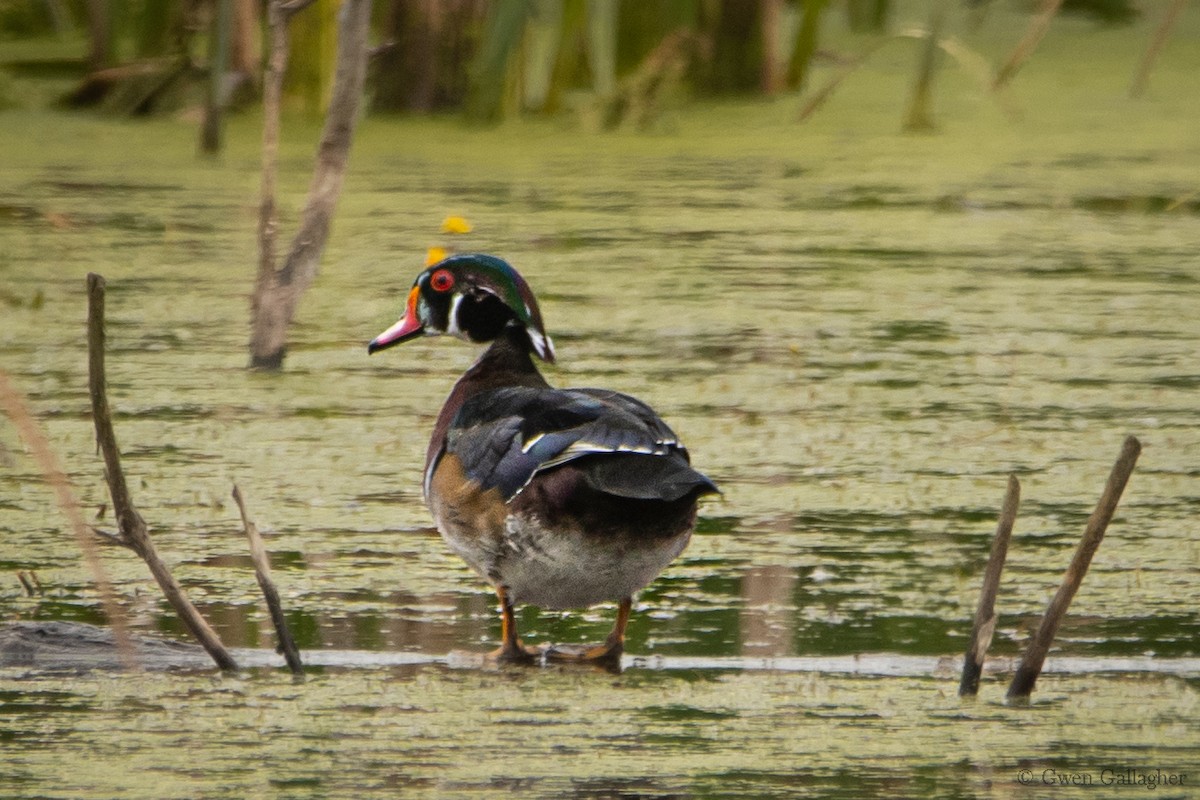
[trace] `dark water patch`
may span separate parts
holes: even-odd
[[[560,210],[566,208],[567,204],[562,197],[545,190],[533,189],[526,192],[520,199],[526,209],[535,212],[544,212]],[[587,206],[592,209],[598,211],[608,210],[615,211],[627,210],[628,207],[618,204],[614,204],[607,209],[595,206]]]
[[[1049,165],[1077,169],[1087,169],[1122,164],[1140,164],[1153,163],[1156,156],[1150,153],[1144,153],[1138,154],[1130,153],[1080,152],[1061,156],[1050,161]],[[1019,165],[1026,168],[1037,168],[1035,164],[1024,162]]]
[[[658,238],[681,242],[692,243],[702,243],[719,239],[726,235],[726,232],[713,230],[661,230],[656,233]]]
[[[539,249],[549,251],[572,252],[583,250],[602,250],[630,242],[634,239],[633,234],[615,233],[602,233],[594,232],[566,232],[555,234],[540,234],[532,239],[532,244]]]
[[[153,446],[133,445],[121,449],[122,456],[132,461],[161,462],[167,464],[187,466],[198,463],[209,462],[223,462],[227,459],[224,455],[216,454],[200,449],[169,444],[161,444]],[[187,420],[194,417],[181,417]],[[180,417],[171,417],[171,419],[179,419]]]
[[[1200,214],[1200,196],[1194,192],[1177,196],[1157,195],[1097,195],[1076,197],[1073,201],[1074,207],[1090,212],[1109,214],[1160,214],[1165,213]]]
[[[939,320],[895,320],[875,327],[872,332],[876,338],[892,341],[938,341],[952,338],[951,329],[949,323]],[[939,356],[944,353],[934,353]]]
[[[152,183],[85,181],[48,179],[34,182],[32,186],[47,188],[62,192],[97,196],[101,197],[115,195],[136,195],[144,193],[172,193],[184,191],[185,187],[172,184]]]
[[[320,420],[335,419],[349,419],[367,417],[373,417],[375,413],[374,409],[360,408],[344,405],[335,406],[303,406],[286,409],[285,416],[304,419],[316,419]]]
[[[641,193],[632,189],[614,189],[610,188],[600,189],[585,187],[580,190],[577,195],[583,206],[590,207],[597,207],[609,203],[613,209],[626,210],[630,207],[638,204],[642,197]]]
[[[1152,378],[1146,382],[1151,385],[1175,389],[1193,389],[1200,388],[1200,375],[1166,375]]]
[[[712,709],[697,708],[693,706],[678,704],[647,706],[641,712],[642,716],[652,720],[668,721],[672,722],[693,721],[705,722],[735,718],[739,715],[735,712]]]
[[[790,525],[793,530],[800,531],[811,529],[829,533],[862,534],[891,534],[897,531],[908,530],[910,515],[906,513],[889,514],[885,512],[866,509],[850,509],[813,512],[801,512],[790,516]]]
[[[27,308],[34,311],[42,309],[45,304],[45,291],[40,287],[29,291],[25,294],[19,294],[0,286],[0,303],[11,308]]]
[[[1054,278],[1091,276],[1099,270],[1096,266],[1079,261],[1055,260],[1046,263],[1029,265],[1018,268],[1023,275],[1036,278]]]
[[[353,501],[366,504],[395,505],[407,505],[413,502],[417,495],[414,491],[401,490],[397,491],[386,491],[354,494]]]
[[[0,708],[5,716],[20,713],[45,714],[68,713],[86,713],[92,710],[92,704],[74,693],[65,691],[42,690],[33,692],[0,691]]]
[[[305,571],[310,569],[309,559],[323,554],[294,551],[271,549],[268,553],[269,562],[273,569],[283,572],[290,571]],[[197,559],[188,562],[203,567],[223,568],[237,570],[250,574],[254,567],[253,561],[249,555],[235,554],[224,554]],[[235,534],[230,530],[231,536]]]
[[[958,523],[965,526],[979,526],[996,521],[999,513],[999,507],[978,506],[974,507],[943,507],[931,508],[927,514],[927,519]],[[975,541],[977,536],[984,535],[990,536],[991,532],[979,527],[977,534],[964,530],[961,534],[967,541]]]
[[[918,387],[923,384],[920,380],[912,378],[884,378],[866,382],[869,385],[873,385],[885,389],[910,389]],[[895,419],[905,419],[911,417],[911,412],[905,408],[898,410],[884,410],[883,414],[886,418]]]
[[[894,248],[855,246],[846,246],[842,247],[832,247],[814,248],[812,252],[816,254],[822,254],[832,257],[848,257],[860,261],[880,261],[889,263],[904,264],[918,263],[931,255],[928,251],[902,248]]]
[[[710,535],[727,535],[742,527],[743,521],[741,517],[729,515],[723,516],[717,516],[701,515],[697,521],[695,535],[701,536]]]
[[[91,217],[89,222],[99,227],[132,233],[145,234],[149,233],[158,234],[164,234],[169,228],[163,219],[143,214],[128,212],[119,212]]]
[[[1194,658],[1200,655],[1200,614],[1189,615],[1157,613],[1149,616],[1106,618],[1093,617],[1082,618],[1077,614],[1066,616],[1061,624],[1055,640],[1057,650],[1078,657],[1113,657]],[[1040,616],[1025,616],[1019,619],[1019,627],[1027,633],[1035,630],[1040,620]],[[1003,613],[1001,626],[1012,623],[1012,619],[1004,619]],[[1153,576],[1145,576],[1143,580],[1151,580]],[[1086,592],[1086,581],[1082,591]]]
[[[459,204],[478,203],[491,206],[508,204],[519,200],[514,185],[507,181],[492,180],[470,181],[455,181],[439,176],[422,182],[421,188],[439,193],[446,197],[454,197]],[[415,187],[410,183],[402,185],[392,185],[376,187],[374,191],[385,194],[411,195]]]
[[[916,656],[922,655],[935,656],[965,648],[968,631],[958,635],[944,620],[925,615],[893,614],[878,608],[868,612],[853,612],[835,606],[836,621],[807,620],[791,632],[791,650],[787,655],[826,656],[841,656],[867,652],[877,647]],[[801,595],[799,608],[814,607],[819,611],[821,604]],[[1003,653],[1016,648],[1003,648],[998,641],[994,652]]]
[[[637,164],[636,173],[646,178],[657,179],[664,182],[668,188],[678,188],[682,184],[690,188],[699,185],[714,183],[730,190],[744,190],[754,188],[761,184],[761,174],[770,169],[771,162],[765,160],[709,158],[681,154],[673,158],[665,159],[644,159]]]
[[[1053,381],[1065,386],[1080,388],[1105,388],[1113,385],[1115,382],[1109,379],[1092,377],[1069,376]]]
[[[744,208],[746,204],[735,197],[703,197],[695,195],[679,198],[677,202],[680,208],[724,210],[734,210]]]
[[[3,202],[0,206],[0,222],[22,223],[35,222],[41,222],[46,220],[46,213],[35,206]]]
[[[145,419],[178,421],[179,420],[195,420],[208,419],[217,415],[218,410],[212,407],[198,404],[172,404],[147,406],[135,409],[125,408],[118,408],[112,413],[115,420],[132,420]],[[122,393],[133,387],[121,386]],[[115,386],[109,385],[110,393]],[[163,455],[171,452],[164,450]]]

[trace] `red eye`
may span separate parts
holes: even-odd
[[[449,270],[441,269],[434,272],[430,278],[430,285],[433,290],[439,292],[446,292],[453,288],[455,281],[454,277]]]

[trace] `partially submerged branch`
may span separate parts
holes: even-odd
[[[1022,700],[1028,698],[1034,687],[1058,628],[1083,580],[1114,513],[1141,451],[1141,444],[1135,436],[1128,436],[1125,441],[1096,508],[1090,517],[1084,533],[1059,587],[1030,642],[1007,692],[1008,700]]]
[[[89,273],[87,277],[88,307],[89,387],[97,442],[105,463],[105,472],[122,543],[137,553],[147,565],[164,594],[185,625],[222,670],[235,671],[238,665],[186,594],[156,550],[144,520],[133,504],[122,468],[106,393],[104,312],[105,280],[99,274]]]
[[[299,651],[292,636],[284,614],[279,594],[272,579],[269,561],[263,540],[255,524],[249,519],[240,489],[235,485],[232,491],[232,495],[238,507],[249,544],[251,557],[255,568],[256,577],[267,604],[269,612],[279,640],[279,647],[290,669],[295,676],[302,678],[304,673]]]
[[[1010,475],[1000,517],[986,568],[972,631],[964,658],[959,690],[960,697],[977,695],[979,682],[987,652],[993,637],[997,618],[994,610],[1000,580],[1019,505],[1020,495],[1020,484],[1015,475]]]

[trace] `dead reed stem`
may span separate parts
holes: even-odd
[[[944,19],[944,8],[937,4],[932,12],[929,26],[918,62],[916,79],[903,126],[904,131],[915,132],[930,131],[936,128],[932,112],[932,90],[938,63],[938,44]]]
[[[991,552],[985,571],[972,631],[965,655],[959,690],[959,696],[973,696],[977,694],[985,657],[993,637],[997,617],[994,610],[999,585],[1020,501],[1020,484],[1015,475],[1010,475],[996,532],[994,536]]]
[[[122,468],[106,392],[105,355],[105,279],[97,273],[87,275],[88,309],[89,387],[97,442],[105,463],[105,473],[118,523],[121,543],[133,550],[147,565],[160,588],[187,628],[223,671],[237,670],[236,663],[215,632],[195,607],[158,553],[150,537],[147,525],[133,504]]]
[[[993,91],[1003,88],[1016,74],[1024,63],[1033,53],[1048,30],[1052,21],[1062,6],[1063,0],[1044,0],[1039,12],[1031,22],[1024,36],[1016,46],[1005,63],[998,72],[992,84]]]
[[[267,604],[269,612],[279,640],[279,648],[293,674],[298,678],[304,678],[303,666],[298,649],[292,636],[284,614],[279,594],[271,576],[271,569],[263,540],[255,524],[249,519],[244,501],[239,489],[235,484],[232,494],[240,512],[258,582]]]
[[[822,86],[806,95],[806,99],[796,116],[796,122],[804,122],[822,107],[844,80],[866,63],[869,58],[884,45],[893,40],[883,36],[867,46],[860,54],[841,66],[837,72]]]
[[[1034,687],[1058,628],[1089,567],[1091,561],[1101,542],[1141,451],[1141,444],[1135,436],[1129,436],[1125,440],[1120,454],[1113,467],[1096,508],[1090,516],[1083,536],[1065,573],[1058,589],[1028,646],[1006,695],[1009,701],[1027,699]]]
[[[22,393],[14,386],[5,372],[0,369],[0,404],[30,451],[43,476],[43,480],[52,488],[59,511],[66,517],[100,597],[103,609],[113,633],[115,643],[122,665],[133,672],[141,669],[131,637],[124,609],[117,603],[114,590],[99,555],[90,529],[84,519],[80,504],[66,475],[40,426],[30,412]]]
[[[1173,0],[1166,12],[1142,58],[1130,90],[1130,97],[1135,98],[1142,96],[1147,88],[1150,74],[1159,55],[1188,0]]]

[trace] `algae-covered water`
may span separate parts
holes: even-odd
[[[654,135],[600,135],[545,121],[469,131],[453,120],[365,120],[321,275],[302,305],[284,374],[246,371],[248,300],[256,257],[258,120],[234,119],[219,160],[193,158],[195,128],[183,119],[127,122],[25,110],[0,115],[0,365],[29,397],[95,525],[112,525],[86,397],[84,274],[108,278],[110,398],[134,497],[175,572],[230,646],[274,646],[229,492],[238,483],[266,540],[300,648],[331,656],[298,685],[284,671],[56,674],[18,668],[0,670],[0,797],[655,796],[1030,797],[1072,775],[1116,787],[1123,769],[1188,777],[1154,796],[1187,797],[1199,779],[1200,415],[1200,151],[1195,20],[1182,26],[1142,101],[1124,97],[1138,38],[1064,20],[1010,92],[1014,119],[956,68],[940,76],[940,133],[916,138],[898,133],[911,50],[885,50],[806,126],[794,125],[795,102],[703,104],[678,112]],[[511,259],[537,292],[560,362],[546,371],[554,384],[606,386],[639,395],[661,411],[725,493],[703,505],[698,533],[686,553],[638,598],[623,674],[564,668],[481,670],[444,657],[491,648],[499,632],[492,596],[431,532],[418,485],[427,435],[444,395],[476,352],[455,340],[419,341],[367,359],[364,343],[394,320],[429,246],[489,251]],[[1121,506],[1057,640],[1061,670],[1044,675],[1028,709],[1003,705],[1004,676],[986,677],[977,702],[959,701],[953,657],[963,649],[1007,474],[1021,477],[1023,500],[998,605],[997,657],[1017,655],[1055,587],[1126,434],[1145,446]],[[102,620],[98,598],[51,495],[10,425],[0,423],[0,620]],[[137,632],[184,636],[135,557],[106,548],[103,561]],[[600,640],[614,610],[519,614],[526,642]],[[282,167],[285,237],[303,200],[316,129],[290,122]],[[335,654],[413,653],[429,663],[389,666]],[[1084,44],[1121,55],[1108,70],[1073,60]],[[899,669],[846,667],[853,655],[880,654]],[[465,237],[438,230],[451,213],[475,226]],[[35,572],[43,592],[27,595],[16,573]]]

